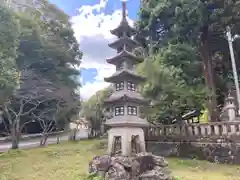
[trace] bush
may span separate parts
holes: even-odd
[[[83,180],[104,180],[104,178],[102,177],[97,176],[94,174],[88,174],[90,175],[86,175]]]

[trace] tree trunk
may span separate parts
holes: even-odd
[[[72,138],[75,142],[76,139],[77,129],[74,129],[73,134],[73,138]]]
[[[19,136],[17,131],[15,127],[12,127],[11,130],[11,135],[12,145],[12,149],[18,149],[19,147],[19,137],[17,136]]]
[[[219,121],[217,105],[217,100],[215,83],[213,70],[212,63],[210,56],[209,49],[208,32],[208,28],[207,26],[203,28],[203,30],[201,38],[201,46],[200,50],[201,56],[203,63],[203,67],[205,82],[207,87],[210,92],[210,94],[208,98],[207,106],[209,114],[209,120],[210,122]]]
[[[45,133],[44,132],[40,141],[40,146],[45,146],[47,141],[48,135]]]
[[[57,142],[55,143],[59,144],[60,142],[60,137],[59,130],[60,129],[56,128],[57,136]]]
[[[60,142],[60,138],[58,134],[57,136],[57,144],[61,143]]]

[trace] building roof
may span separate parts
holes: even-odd
[[[107,63],[111,64],[116,65],[117,62],[125,60],[122,58],[127,58],[137,62],[139,63],[143,62],[143,58],[138,57],[132,53],[127,51],[128,50],[123,49],[125,50],[123,50],[115,56],[111,58],[106,59]]]
[[[136,33],[135,29],[130,26],[126,18],[126,2],[122,2],[122,20],[118,27],[112,30],[110,30],[111,34],[115,35],[116,36],[121,37],[123,34],[124,31],[125,33],[129,35],[127,36],[131,36]]]
[[[126,69],[121,69],[123,70],[117,71],[111,76],[103,79],[107,82],[114,82],[120,78],[123,79],[127,79],[129,77],[132,79],[134,79],[139,82],[140,80],[140,82],[145,80],[146,78],[136,74],[134,71]]]
[[[126,22],[128,21],[123,19],[117,28],[116,28],[112,30],[110,30],[111,34],[116,35],[114,36],[121,37],[124,33],[124,31],[127,35],[128,33],[128,36],[132,36],[132,35],[136,34],[136,32],[134,28],[130,26],[128,22]]]
[[[105,104],[114,103],[118,101],[123,102],[129,102],[143,104],[148,103],[148,101],[144,99],[142,95],[139,93],[135,91],[126,90],[122,90],[120,91],[116,91],[104,102]]]
[[[115,41],[109,44],[109,48],[110,47],[114,49],[118,49],[119,47],[123,47],[125,45],[132,46],[130,47],[134,48],[138,46],[138,42],[137,42],[134,40],[126,36],[122,36],[124,37],[121,37]]]

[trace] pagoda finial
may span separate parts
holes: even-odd
[[[126,19],[126,0],[122,0],[122,18],[125,19]]]

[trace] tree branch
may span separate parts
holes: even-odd
[[[7,125],[4,119],[3,118],[3,122],[4,128],[7,134],[9,135],[10,133],[9,128],[8,130]]]
[[[48,99],[45,99],[41,101],[39,101],[36,103],[30,103],[34,100],[33,99],[26,101],[23,105],[22,110],[23,111],[24,106],[29,103],[34,105],[34,107],[29,110],[28,111],[23,113],[22,111],[21,113],[19,116],[24,116],[29,114],[36,109],[37,109],[38,106],[43,103],[54,99],[52,98]]]
[[[30,120],[24,123],[20,126],[20,133],[21,133],[23,128],[28,124],[34,121]]]
[[[4,103],[4,111],[6,114],[10,125],[12,126],[13,122],[12,118],[9,112],[8,107],[6,103]]]

